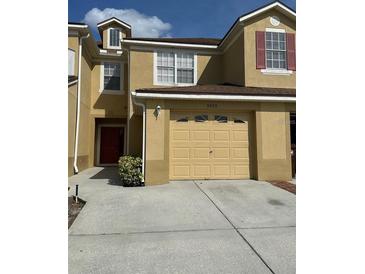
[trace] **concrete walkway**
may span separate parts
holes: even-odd
[[[151,187],[125,188],[117,185],[118,177],[115,168],[99,168],[95,167],[69,178],[70,194],[74,193],[74,184],[79,184],[80,197],[87,201],[85,206],[69,230],[69,273],[295,273],[295,195],[267,183],[248,180],[232,181],[186,181]]]

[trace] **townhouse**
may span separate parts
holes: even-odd
[[[116,165],[119,156],[128,154],[142,157],[146,185],[163,184],[172,180],[217,179],[290,180],[295,174],[292,165],[292,149],[295,145],[295,130],[296,72],[295,51],[296,13],[278,0],[239,17],[222,39],[200,38],[139,38],[132,36],[132,26],[114,17],[97,24],[101,41],[96,41],[87,25],[78,23],[69,23],[69,81],[68,85],[69,141],[68,157],[69,163],[69,175],[89,167]]]

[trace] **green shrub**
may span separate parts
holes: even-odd
[[[122,185],[127,187],[144,186],[142,170],[142,159],[138,157],[128,156],[121,156],[118,162],[118,169],[121,180]]]

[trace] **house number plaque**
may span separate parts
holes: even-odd
[[[208,105],[207,103],[207,108],[217,108],[218,106],[218,105],[213,103],[209,103]]]

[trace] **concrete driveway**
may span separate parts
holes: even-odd
[[[264,182],[247,180],[227,181],[181,181],[159,186],[135,188],[126,188],[116,185],[118,178],[115,168],[99,168],[95,167],[69,178],[70,194],[74,193],[74,184],[79,184],[80,197],[87,201],[85,206],[69,230],[69,273],[295,273],[295,195]]]

